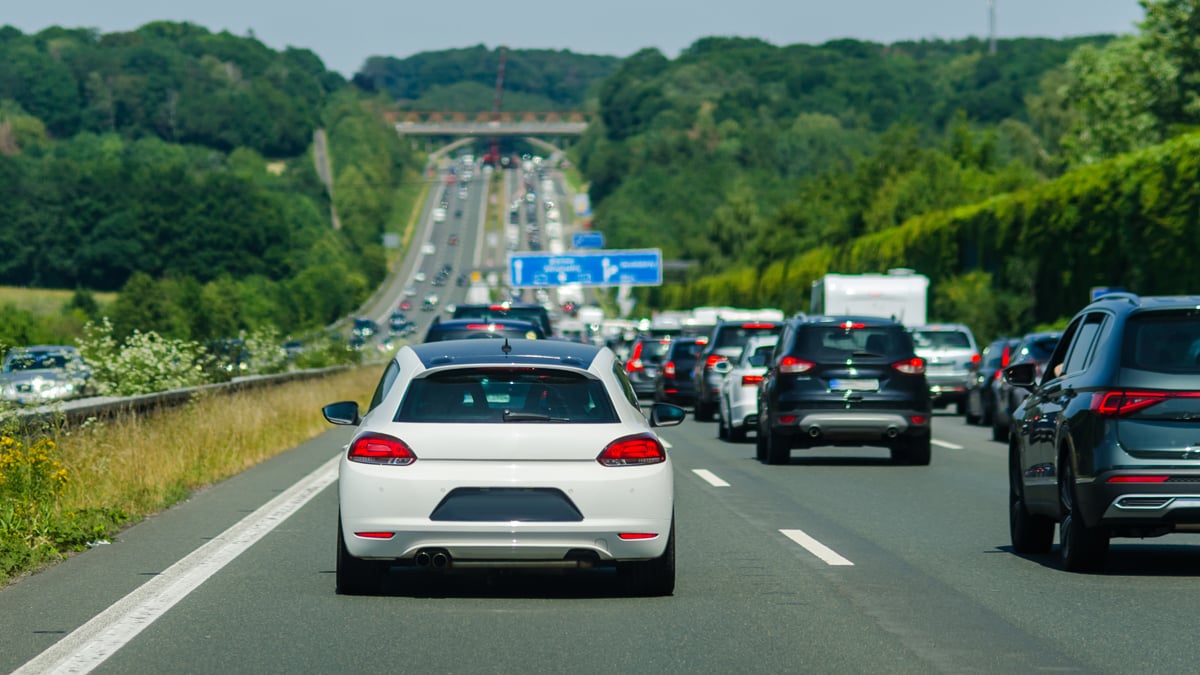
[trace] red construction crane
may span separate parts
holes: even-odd
[[[506,46],[499,46],[500,57],[493,103],[492,120],[492,125],[498,125],[500,121],[500,109],[506,58]],[[499,166],[500,162],[499,144],[496,136],[490,138],[490,147],[483,159],[484,165]]]

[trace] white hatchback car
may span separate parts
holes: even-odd
[[[724,375],[718,396],[719,418],[718,437],[734,441],[744,441],[748,431],[757,429],[757,399],[758,391],[778,338],[775,334],[749,337],[739,356],[732,360],[733,368]]]
[[[340,461],[336,580],[338,594],[373,592],[392,566],[417,566],[435,573],[469,569],[615,567],[638,594],[672,594],[675,580],[673,473],[669,456],[651,427],[680,424],[686,412],[677,406],[656,403],[645,416],[616,356],[609,349],[564,341],[532,340],[462,340],[403,346],[388,364],[365,415],[353,401],[330,404],[322,410],[328,422],[359,427]]]

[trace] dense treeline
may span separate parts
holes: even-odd
[[[370,57],[352,81],[365,91],[385,93],[410,110],[491,111],[500,61],[500,48],[492,49],[479,45],[474,47],[421,53],[403,59],[378,56]],[[612,56],[577,54],[567,50],[508,49],[505,64],[502,105],[505,110],[526,111],[573,111],[587,108],[589,96],[594,85],[614,72],[622,60]]]
[[[119,336],[150,329],[171,338],[204,340],[268,326],[285,333],[319,328],[350,313],[387,274],[382,232],[400,227],[393,213],[398,189],[419,171],[419,164],[384,121],[380,101],[364,97],[307,50],[272,51],[253,38],[211,33],[194,25],[157,22],[125,34],[54,28],[27,37],[10,27],[0,28],[0,248],[0,284],[123,292],[107,311]],[[334,199],[318,177],[310,147],[318,128],[328,133]],[[21,328],[0,336],[11,344],[48,331],[29,327],[28,317],[6,308],[0,314]],[[69,316],[97,318],[86,302]],[[335,205],[340,229],[330,218]]]
[[[915,128],[892,128],[869,154],[844,171],[831,170],[805,181],[743,235],[743,241],[769,240],[781,255],[762,255],[752,261],[724,258],[724,268],[648,294],[651,303],[669,306],[742,303],[758,299],[796,310],[805,310],[810,281],[827,272],[881,271],[894,266],[914,267],[932,278],[935,316],[969,322],[983,336],[1020,331],[1069,316],[1086,300],[1091,286],[1122,286],[1141,293],[1195,293],[1200,279],[1179,252],[1200,234],[1200,168],[1195,159],[1200,136],[1188,135],[1164,145],[1152,145],[1200,126],[1200,23],[1200,4],[1193,0],[1145,0],[1147,17],[1140,34],[1078,48],[1063,64],[1048,71],[1027,101],[1027,113],[1037,135],[1014,135],[1014,119],[991,128],[957,122],[930,147],[902,140],[919,136]],[[872,174],[891,174],[878,182],[877,204],[908,203],[906,209],[855,209]],[[738,202],[726,197],[707,222],[715,223]],[[847,228],[828,228],[828,213],[840,210]],[[1021,137],[1038,155],[1012,151]],[[907,172],[905,156],[916,156],[917,173]],[[1028,172],[1036,155],[1043,159],[1038,172]],[[872,226],[869,213],[890,215]],[[949,200],[929,199],[944,191]]]

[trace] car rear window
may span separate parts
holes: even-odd
[[[460,305],[455,308],[452,318],[477,318],[482,319],[509,318],[522,320],[537,324],[541,327],[543,332],[549,335],[551,329],[549,315],[544,307],[506,307],[502,305],[490,306],[466,306]]]
[[[695,361],[705,346],[705,345],[696,341],[689,341],[675,344],[670,349],[669,358],[678,361]]]
[[[912,333],[914,345],[919,349],[971,349],[971,344],[966,332],[955,330],[914,330]]]
[[[1047,336],[1023,341],[1016,353],[1012,358],[1013,362],[1031,359],[1039,361],[1045,361],[1049,359],[1053,353],[1059,340],[1059,336]]]
[[[1200,316],[1196,316],[1191,310],[1178,312],[1144,312],[1130,317],[1126,324],[1122,356],[1122,366],[1131,368],[1168,373],[1200,374]]]
[[[911,355],[913,351],[912,340],[908,333],[898,326],[877,326],[847,327],[840,325],[820,325],[807,327],[800,331],[797,342],[797,353],[804,354],[811,358],[821,361],[842,359],[851,356],[866,356],[901,357]]]
[[[398,422],[475,422],[495,423],[514,422],[611,423],[618,419],[603,383],[582,373],[555,369],[527,368],[473,368],[444,371],[411,381],[394,420]]]
[[[750,337],[760,335],[777,335],[780,331],[780,325],[749,323],[747,324],[722,326],[717,332],[711,348],[717,349],[744,345]]]

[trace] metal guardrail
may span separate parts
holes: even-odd
[[[203,385],[129,397],[92,397],[15,410],[13,416],[20,427],[27,428],[47,424],[68,428],[78,427],[89,420],[100,419],[109,419],[123,415],[145,415],[179,406],[200,396],[213,394],[224,395],[281,385],[291,382],[320,378],[350,368],[344,364],[325,368],[293,371],[279,374],[238,377],[228,382]]]

